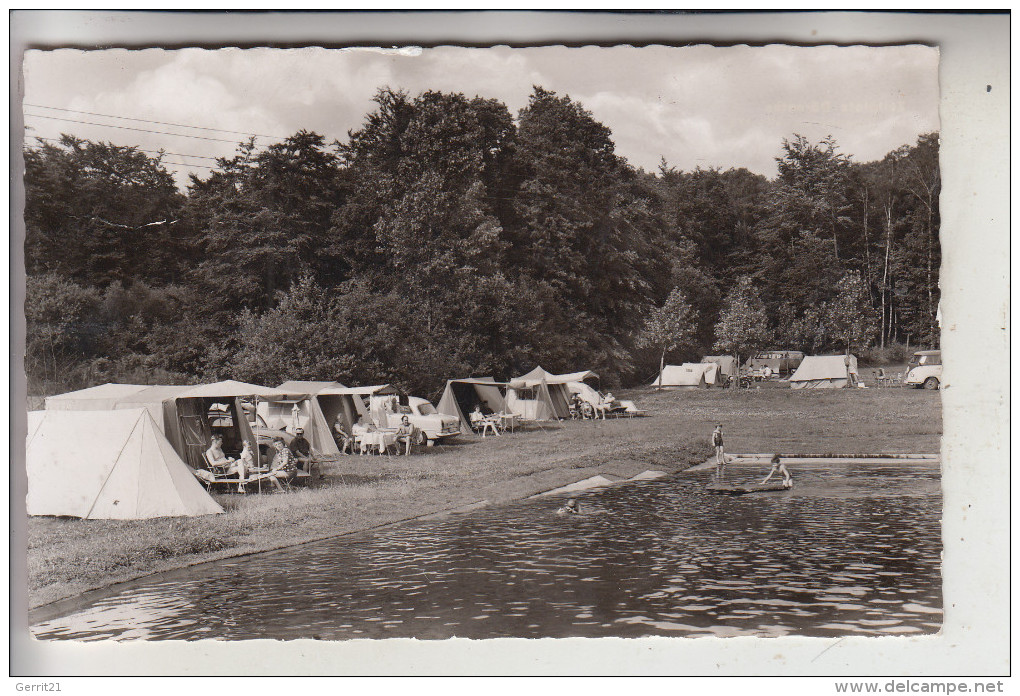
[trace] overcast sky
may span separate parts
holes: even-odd
[[[303,128],[344,141],[348,130],[360,127],[378,89],[387,86],[416,94],[429,89],[498,98],[516,115],[536,84],[574,98],[611,129],[619,153],[635,166],[655,170],[662,156],[677,169],[742,167],[773,177],[782,139],[798,132],[815,141],[831,134],[856,161],[871,161],[927,132],[938,130],[938,52],[931,47],[662,47],[643,48],[442,48],[407,51],[296,49],[29,51],[25,56],[25,121],[29,136],[58,137],[60,133],[172,153],[210,157],[230,155],[245,132],[283,138]],[[213,165],[211,160],[169,155],[165,160],[183,182],[185,171],[205,176],[209,169],[184,167],[177,163]],[[90,115],[84,112],[234,131],[227,133]],[[58,118],[201,136],[205,139],[89,125]]]

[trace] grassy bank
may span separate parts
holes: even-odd
[[[651,468],[676,472],[709,457],[708,436],[715,422],[724,422],[728,452],[937,452],[941,429],[939,393],[899,389],[796,392],[769,387],[761,390],[641,391],[625,395],[651,414],[646,418],[588,422],[567,422],[496,438],[469,437],[410,457],[344,457],[326,469],[326,480],[318,487],[286,494],[215,496],[228,514],[198,518],[120,521],[32,518],[28,519],[28,561],[30,605],[37,606],[142,575],[225,557],[282,547],[373,527],[487,500],[491,505],[508,502],[600,473],[626,478]]]

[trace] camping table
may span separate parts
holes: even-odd
[[[374,446],[379,448],[379,452],[388,451],[389,447],[396,444],[396,430],[376,430],[378,431],[369,432],[354,436],[355,440],[358,445]]]
[[[508,413],[502,413],[495,415],[499,420],[501,429],[505,431],[508,429],[513,433],[517,424],[518,418],[518,414]]]

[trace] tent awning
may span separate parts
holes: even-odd
[[[344,388],[345,385],[335,381],[320,381],[292,380],[280,384],[276,389],[284,392],[289,395],[296,395],[301,394],[314,395],[327,388]]]
[[[327,388],[320,391],[317,395],[352,395],[365,396],[391,394],[401,394],[400,390],[388,384],[380,385],[356,387],[339,387]]]
[[[516,389],[532,387],[543,382],[550,384],[565,384],[571,382],[582,382],[586,379],[591,378],[598,378],[597,374],[590,370],[557,375],[544,370],[541,366],[538,366],[531,371],[510,381],[509,386]]]
[[[267,399],[276,399],[286,397],[287,394],[279,390],[258,385],[231,380],[227,380],[211,384],[201,385],[176,396],[176,398],[221,398],[254,396]]]
[[[478,378],[465,378],[448,380],[448,383],[470,384],[474,384],[488,386],[507,386],[510,382],[496,382],[492,377],[480,377]]]

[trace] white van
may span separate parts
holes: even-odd
[[[941,350],[936,350],[915,352],[909,361],[907,374],[904,381],[908,385],[918,388],[933,389],[938,389],[941,383],[942,373]]]

